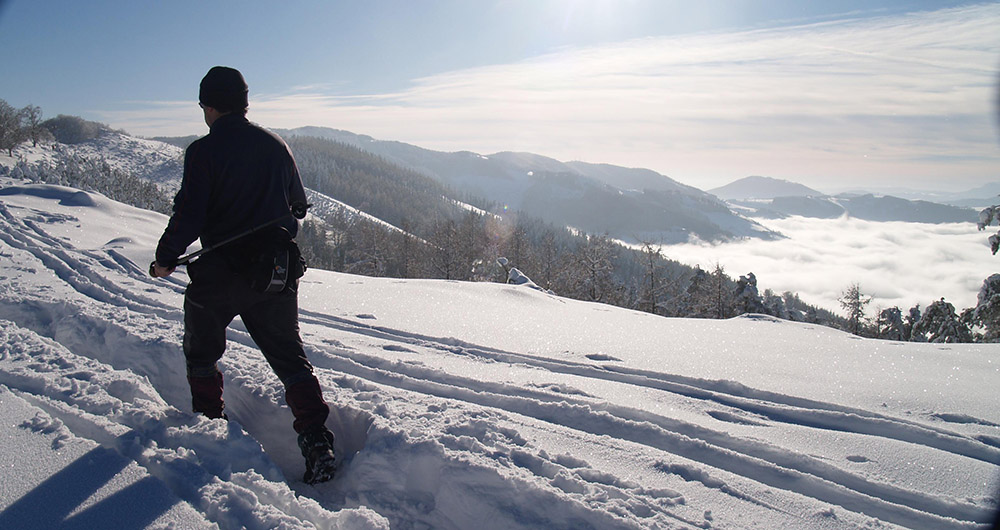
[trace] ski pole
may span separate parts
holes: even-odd
[[[262,229],[277,223],[292,215],[289,213],[240,233],[214,245],[208,246],[185,256],[178,258],[177,265],[187,265],[193,260],[201,255],[256,232]]]
[[[176,265],[187,265],[194,259],[206,253],[235,241],[281,221],[290,216],[300,219],[304,218],[307,209],[313,205],[309,204],[293,203],[289,212],[285,214],[233,236],[213,245],[206,247],[182,257],[178,258]],[[154,265],[157,262],[153,261],[150,265],[151,276]]]

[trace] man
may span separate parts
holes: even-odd
[[[333,435],[324,425],[330,411],[306,355],[298,330],[297,287],[304,265],[296,269],[299,255],[292,240],[299,226],[290,209],[300,218],[304,216],[306,197],[291,151],[280,138],[247,120],[248,88],[241,73],[233,68],[214,66],[201,81],[199,98],[210,133],[192,144],[186,149],[182,185],[174,200],[173,213],[157,247],[150,273],[155,277],[166,277],[174,271],[180,255],[199,237],[206,252],[188,266],[190,282],[185,293],[183,345],[194,410],[212,418],[224,418],[223,378],[216,364],[226,348],[226,328],[237,314],[285,388],[285,398],[295,418],[293,424],[306,463],[305,482],[314,483],[331,479],[334,470]],[[253,284],[257,263],[270,261],[264,268],[269,280],[273,269],[292,273],[264,292]],[[272,258],[283,250],[293,255],[292,262],[275,268]],[[249,235],[230,241],[233,237],[250,231]]]

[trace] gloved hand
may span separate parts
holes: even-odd
[[[293,216],[297,219],[303,219],[306,215],[307,209],[313,205],[309,204],[305,204],[301,202],[296,202],[291,205],[291,212]]]
[[[163,267],[159,265],[156,261],[152,261],[150,265],[149,272],[152,277],[156,278],[160,278],[168,276],[177,268],[175,267]]]

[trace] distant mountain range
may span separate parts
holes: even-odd
[[[507,152],[485,155],[465,151],[450,153],[434,151],[395,141],[383,141],[345,131],[315,127],[276,131],[282,135],[319,137],[347,144],[380,156],[391,162],[427,175],[465,196],[481,198],[494,204],[495,213],[512,209],[557,225],[634,242],[642,240],[668,243],[685,242],[692,235],[705,241],[722,241],[746,237],[775,238],[780,236],[748,218],[737,214],[719,198],[650,170],[577,162],[566,163],[536,154]]]
[[[828,195],[798,183],[755,175],[705,192],[651,170],[578,162],[563,162],[537,154],[506,152],[484,155],[467,151],[448,153],[429,150],[401,142],[376,140],[372,137],[329,128],[305,127],[278,133],[323,138],[347,144],[382,157],[391,162],[429,176],[467,197],[477,197],[496,204],[490,209],[497,213],[511,209],[563,226],[633,242],[643,240],[671,243],[687,241],[691,235],[706,241],[723,241],[747,237],[772,239],[780,236],[752,220],[796,215],[815,218],[836,218],[844,215],[874,221],[899,221],[929,223],[976,222],[977,210],[967,207],[868,193]],[[986,189],[953,195],[969,197],[982,193],[985,197],[972,205],[991,200]]]
[[[889,195],[910,200],[921,200],[943,204],[981,209],[991,205],[1000,204],[1000,182],[990,182],[969,190],[957,192],[934,192],[914,190],[900,188],[857,190],[853,190],[849,193],[860,194],[874,193],[878,195]]]
[[[872,193],[846,193],[829,196],[797,183],[765,177],[754,176],[741,179],[711,191],[748,217],[761,218],[781,218],[794,215],[815,218],[837,218],[845,215],[855,218],[876,221],[897,221],[931,223],[975,222],[978,217],[977,209],[922,200],[911,200],[889,195],[876,195]]]

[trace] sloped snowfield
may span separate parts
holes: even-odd
[[[166,280],[153,280],[145,272],[167,218],[73,189],[6,182],[0,200],[0,528],[397,528],[401,529],[772,528],[975,528],[991,520],[1000,483],[1000,346],[907,344],[859,339],[830,329],[753,316],[724,321],[666,319],[507,285],[369,278],[310,270],[301,283],[301,330],[329,403],[341,467],[335,481],[314,487],[301,483],[303,468],[281,387],[237,319],[223,363],[229,423],[191,414],[181,350],[183,271]]]
[[[175,146],[157,141],[134,137],[121,132],[109,131],[96,138],[77,144],[47,143],[33,147],[26,143],[15,149],[16,158],[12,158],[0,153],[0,171],[6,166],[17,172],[18,162],[22,162],[29,168],[42,164],[53,167],[72,159],[84,159],[102,162],[110,168],[146,179],[158,185],[172,195],[179,189],[183,166],[183,150]]]

